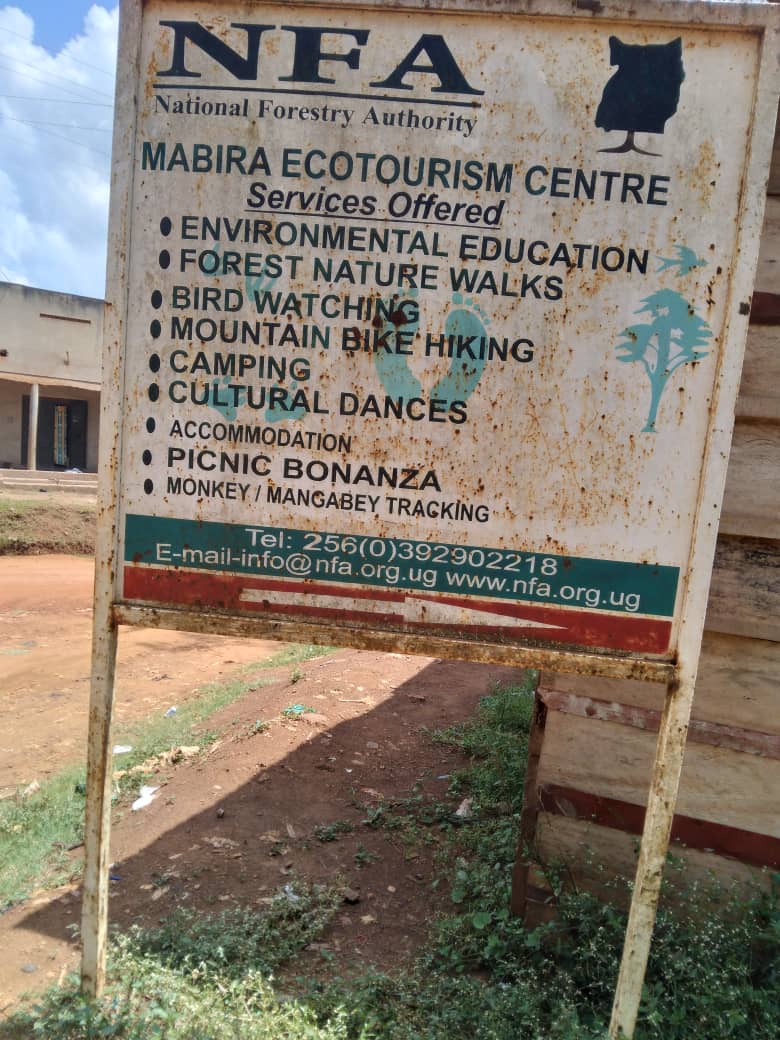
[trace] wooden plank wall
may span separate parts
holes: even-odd
[[[758,272],[708,611],[702,657],[671,845],[688,878],[765,884],[767,868],[780,869],[780,493],[780,133],[776,137]],[[633,877],[664,691],[659,685],[543,674],[540,686],[534,740],[540,750],[527,784],[522,828],[537,864],[563,863],[574,882],[599,889],[608,877]],[[513,905],[538,918],[549,896],[538,868],[523,876]]]

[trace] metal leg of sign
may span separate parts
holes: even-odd
[[[510,904],[511,914],[525,918],[527,909],[529,872],[533,855],[533,845],[538,816],[538,774],[547,716],[547,708],[540,696],[537,688],[535,695],[534,711],[529,740],[521,819],[521,825],[512,877]]]
[[[692,674],[683,676],[680,671],[668,686],[660,728],[636,875],[624,946],[609,1030],[610,1040],[629,1040],[633,1037],[641,998],[658,902],[679,785],[695,683],[695,669]]]
[[[100,622],[96,616],[93,640],[89,725],[85,827],[85,869],[83,889],[81,988],[90,997],[99,997],[104,986],[108,914],[108,878],[112,773],[112,751],[111,738],[117,641],[117,629],[108,609]]]

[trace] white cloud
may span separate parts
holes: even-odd
[[[55,56],[33,42],[34,21],[18,7],[0,7],[0,277],[47,289],[99,297],[104,294],[113,96],[118,12],[95,4],[87,13],[81,30]]]

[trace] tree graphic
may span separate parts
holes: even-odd
[[[676,370],[684,364],[696,362],[707,356],[708,351],[697,349],[707,344],[712,335],[711,327],[695,311],[691,304],[678,292],[663,289],[642,300],[643,306],[635,313],[651,315],[646,323],[629,326],[620,334],[627,338],[615,346],[620,362],[641,362],[651,384],[651,399],[647,420],[642,432],[656,432],[656,422],[659,405],[668,381]]]

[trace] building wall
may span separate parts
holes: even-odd
[[[0,378],[0,468],[26,468],[27,460],[23,453],[23,397],[29,396],[30,388],[25,383],[4,382]],[[97,472],[100,395],[99,391],[87,391],[61,386],[40,385],[40,400],[53,399],[59,401],[86,401],[87,407],[86,471]]]
[[[5,373],[21,376],[46,376],[60,380],[92,383],[99,387],[101,379],[101,354],[104,301],[0,282],[0,380]]]
[[[0,377],[0,468],[18,467],[22,465],[21,452],[22,396],[25,389],[23,384],[4,382]]]
[[[0,282],[0,467],[25,468],[28,460],[23,456],[23,398],[29,394],[32,383],[39,383],[40,400],[86,401],[87,408],[86,470],[97,471],[101,361],[104,304],[102,300],[53,292]]]

